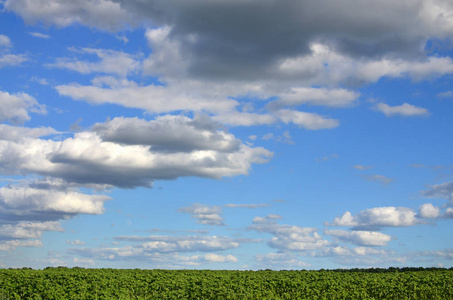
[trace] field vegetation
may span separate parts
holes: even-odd
[[[0,299],[443,299],[453,299],[453,268],[448,269],[432,268],[411,268],[367,269],[302,271],[273,271],[269,270],[251,271],[201,270],[151,270],[129,269],[94,269],[55,267],[42,270],[24,269],[0,269]]]

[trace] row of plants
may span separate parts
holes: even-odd
[[[22,269],[0,269],[0,282],[1,290],[0,299],[453,299],[453,269],[372,269],[301,271],[272,271],[268,270],[254,271],[198,270],[161,270],[113,269],[52,268],[42,270]]]

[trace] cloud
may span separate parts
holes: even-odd
[[[440,209],[439,208],[434,206],[430,203],[425,203],[419,207],[419,213],[420,217],[425,218],[436,218],[438,217],[440,213]]]
[[[452,203],[453,203],[453,181],[449,182],[446,182],[441,184],[433,185],[429,185],[430,189],[421,192],[422,195],[426,197],[430,197],[437,198],[437,197],[444,198],[448,200]]]
[[[192,86],[177,86],[170,88],[160,85],[156,85],[138,86],[135,82],[124,80],[120,82],[105,77],[101,80],[108,87],[95,86],[83,86],[78,84],[62,85],[56,86],[57,92],[61,95],[70,97],[75,100],[80,100],[95,104],[117,104],[127,107],[143,109],[150,113],[161,113],[177,111],[214,112],[230,111],[237,105],[237,101],[226,98],[217,98],[216,101],[212,101],[212,94],[204,94],[205,87],[198,83]]]
[[[253,209],[265,207],[269,207],[271,205],[269,204],[227,204],[223,206],[227,208],[244,208]]]
[[[382,184],[383,185],[387,185],[395,180],[394,178],[390,178],[382,175],[374,174],[376,175],[362,175],[362,177],[369,181],[374,181]]]
[[[12,45],[12,44],[8,36],[7,36],[0,34],[0,47],[11,47]]]
[[[91,128],[105,141],[131,145],[142,145],[151,146],[153,151],[188,152],[198,150],[213,150],[223,152],[231,152],[239,150],[241,142],[232,135],[222,130],[220,124],[213,122],[208,116],[196,116],[192,119],[182,116],[175,116],[168,115],[156,117],[154,120],[148,121],[136,118],[115,118],[104,123],[97,123]]]
[[[63,231],[60,222],[56,221],[36,222],[21,221],[14,225],[6,224],[0,225],[0,238],[3,239],[7,238],[14,239],[40,239],[44,231]]]
[[[39,240],[11,240],[7,241],[0,241],[0,251],[12,251],[16,250],[17,247],[42,247],[43,245],[41,241]]]
[[[277,119],[273,115],[267,114],[261,114],[242,112],[230,112],[226,113],[222,113],[213,117],[213,119],[223,124],[226,124],[232,126],[249,126],[264,125],[268,125],[276,123]]]
[[[255,255],[255,259],[257,263],[256,267],[264,269],[297,269],[306,268],[311,265],[300,260],[297,256],[292,253],[269,253],[267,254],[259,254]]]
[[[52,128],[48,127],[38,127],[34,128],[22,127],[12,126],[5,124],[0,124],[0,140],[18,141],[23,140],[29,138],[38,138],[46,136],[53,135],[59,133],[59,132]]]
[[[122,52],[111,50],[87,48],[76,49],[71,50],[76,53],[91,55],[95,55],[100,60],[95,62],[66,58],[57,58],[55,63],[45,65],[48,67],[66,69],[78,72],[83,74],[98,73],[113,74],[124,77],[129,74],[137,71],[140,66],[140,63],[135,56]]]
[[[10,94],[7,92],[0,91],[0,101],[2,104],[0,108],[0,122],[10,122],[14,124],[21,124],[29,120],[30,120],[29,112],[37,113],[42,114],[46,114],[46,110],[44,105],[40,105],[33,97],[25,93]]]
[[[84,248],[80,247],[69,249],[69,253],[92,259],[111,260],[117,259],[130,260],[152,261],[161,259],[172,258],[175,254],[183,252],[208,252],[206,255],[198,256],[197,261],[201,260],[213,262],[235,262],[236,258],[230,254],[225,256],[209,253],[214,252],[237,248],[240,244],[232,239],[227,237],[215,236],[170,236],[152,235],[150,236],[121,236],[115,237],[115,240],[122,242],[131,242],[135,244],[121,247]]]
[[[388,117],[399,116],[427,116],[430,114],[428,110],[427,109],[414,106],[407,103],[405,103],[399,106],[390,106],[384,103],[377,103],[374,108],[379,111],[383,113]]]
[[[416,225],[420,223],[420,221],[417,217],[415,212],[412,209],[403,207],[374,207],[376,208],[367,209],[360,212],[354,216],[348,211],[344,213],[341,217],[336,217],[333,222],[326,225],[333,226],[351,226],[355,228],[367,228],[375,230],[381,227],[403,227]]]
[[[78,214],[102,214],[104,211],[103,203],[111,198],[104,195],[90,195],[84,194],[74,191],[66,191],[47,189],[41,189],[30,186],[5,186],[0,189],[0,214],[3,220],[10,218],[14,220],[52,220],[65,219]]]
[[[73,138],[68,138],[61,141],[28,138],[18,141],[0,140],[0,170],[5,174],[38,174],[62,179],[67,182],[82,185],[106,185],[129,188],[140,186],[150,187],[154,180],[167,180],[185,176],[195,176],[219,179],[228,176],[235,176],[248,173],[253,163],[265,163],[272,156],[271,152],[260,147],[252,148],[243,144],[237,145],[238,141],[233,136],[226,133],[211,131],[201,126],[203,120],[191,120],[166,117],[160,117],[152,124],[144,122],[145,126],[155,126],[162,128],[158,123],[170,125],[173,121],[174,128],[179,128],[183,132],[191,132],[197,135],[197,130],[205,131],[205,135],[214,137],[193,143],[191,147],[200,147],[204,142],[205,149],[187,149],[187,142],[181,142],[181,148],[178,144],[178,134],[174,133],[165,141],[154,133],[148,133],[155,138],[149,138],[145,135],[142,140],[135,140],[136,144],[129,145],[105,141],[95,132],[83,132],[75,133]],[[118,138],[122,135],[112,131],[111,122],[104,126],[97,124],[97,128],[104,133],[108,131],[111,138]],[[121,132],[121,125],[129,125],[121,120],[116,123],[118,132]],[[220,151],[216,150],[224,143],[218,140],[223,138],[227,146]],[[156,151],[150,144],[150,140],[156,143]],[[185,125],[189,127],[186,131],[182,129]],[[235,146],[229,149],[228,143]],[[163,152],[162,146],[168,147]]]
[[[339,229],[337,230],[325,230],[323,234],[334,236],[340,240],[346,242],[361,246],[387,246],[388,242],[393,238],[389,235],[378,232],[370,231],[347,231]]]
[[[37,32],[30,32],[28,33],[34,37],[45,39],[48,39],[52,37],[49,35]]]
[[[357,100],[360,94],[357,92],[350,91],[345,89],[312,88],[305,87],[294,87],[288,92],[281,93],[278,100],[268,103],[269,107],[273,108],[289,106],[298,106],[302,104],[316,105],[318,106],[341,107],[347,107],[353,105]]]
[[[133,16],[121,8],[120,4],[107,0],[92,1],[88,0],[84,0],[68,3],[63,0],[53,0],[49,1],[45,0],[35,1],[32,2],[24,0],[14,1],[8,0],[3,3],[5,8],[18,14],[28,23],[36,23],[41,22],[48,26],[51,25],[56,25],[60,27],[65,27],[77,23],[91,27],[96,27],[107,30],[111,30],[120,29],[126,23],[135,24]]]
[[[339,126],[340,122],[334,119],[325,118],[317,114],[298,111],[286,109],[282,109],[275,113],[285,124],[291,123],[295,124],[302,128],[310,130],[314,130],[331,129]]]
[[[178,212],[182,212],[191,214],[192,218],[196,219],[196,223],[200,224],[218,226],[224,226],[223,219],[220,215],[222,211],[221,207],[217,206],[208,206],[200,204],[192,204],[191,206],[178,209]]]
[[[281,217],[276,215],[263,218],[257,217],[253,219],[253,224],[247,227],[247,229],[265,233],[271,233],[273,236],[267,243],[269,247],[281,250],[282,251],[304,251],[320,249],[329,245],[328,241],[323,239],[317,232],[317,228],[302,227],[287,225],[280,225],[273,220]]]
[[[73,245],[85,245],[85,242],[78,240],[71,241],[67,240],[66,239],[66,244]]]
[[[354,164],[353,168],[359,170],[364,171],[362,170],[367,170],[373,168],[373,166],[356,165],[355,165]]]

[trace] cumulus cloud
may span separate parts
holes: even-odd
[[[29,138],[38,138],[56,134],[59,132],[54,129],[49,127],[38,127],[34,128],[22,127],[13,126],[5,124],[0,124],[0,140],[18,141],[23,140]]]
[[[247,227],[248,230],[253,230],[258,232],[269,233],[273,235],[273,236],[267,243],[269,247],[285,251],[304,251],[320,249],[329,245],[328,241],[323,239],[317,232],[317,228],[302,227],[287,225],[281,225],[275,222],[274,219],[282,218],[277,215],[272,215],[265,218],[257,217],[253,219],[253,224]]]
[[[192,204],[192,206],[179,208],[177,211],[191,214],[192,218],[196,219],[196,223],[200,224],[209,225],[220,226],[224,226],[223,219],[220,215],[222,212],[222,208],[218,206],[208,206],[200,204]]]
[[[4,220],[10,218],[14,220],[53,220],[64,219],[79,214],[102,214],[104,211],[103,203],[111,198],[104,195],[90,195],[84,194],[74,191],[65,191],[44,189],[40,189],[28,186],[5,186],[0,189],[0,214]]]
[[[409,208],[403,207],[376,207],[364,210],[355,215],[353,215],[348,211],[344,213],[341,217],[336,217],[333,222],[326,225],[335,226],[351,226],[355,228],[364,228],[377,229],[381,227],[399,227],[412,226],[420,223],[420,220],[416,216],[416,212]]]
[[[25,93],[21,93],[11,94],[7,92],[0,91],[0,101],[2,104],[0,108],[0,122],[10,122],[14,124],[21,124],[30,119],[29,112],[37,113],[41,114],[45,114],[46,112],[45,106],[38,103],[35,98]]]
[[[325,230],[323,234],[334,236],[342,241],[361,246],[387,246],[388,242],[390,242],[392,238],[390,235],[384,234],[380,232],[368,231],[349,231],[338,229],[334,230]]]
[[[39,240],[10,240],[6,241],[0,241],[0,251],[12,251],[16,250],[17,247],[42,247],[43,245],[41,241]]]
[[[102,123],[97,123],[91,129],[101,136],[102,140],[112,142],[131,145],[142,145],[151,146],[151,151],[190,152],[196,150],[212,150],[224,152],[231,152],[239,149],[241,142],[232,135],[222,130],[220,124],[213,122],[208,116],[196,116],[193,120],[187,117],[166,115],[157,117],[155,120],[148,121],[136,118],[125,118],[121,117]]]
[[[75,58],[57,58],[55,62],[45,66],[56,68],[66,69],[78,72],[83,74],[96,73],[114,74],[120,76],[125,76],[138,70],[140,63],[136,57],[127,53],[111,50],[102,49],[84,48],[79,49],[73,48],[72,52],[89,55],[95,55],[99,60],[94,62],[90,61],[74,59]]]
[[[63,231],[60,222],[56,221],[36,222],[22,221],[15,224],[6,224],[0,225],[0,237],[3,239],[7,238],[14,239],[40,239],[42,235],[45,231]]]
[[[428,110],[424,108],[418,107],[415,106],[407,103],[405,103],[399,106],[390,106],[384,103],[377,103],[374,108],[379,111],[383,113],[388,117],[399,116],[426,116],[430,114]]]
[[[420,217],[425,218],[436,218],[438,217],[440,213],[440,209],[439,208],[434,206],[430,203],[425,203],[419,207],[419,213]]]
[[[205,139],[189,146],[205,148],[188,151],[186,147],[178,148],[178,134],[174,133],[165,141],[155,133],[150,133],[151,138],[142,135],[142,140],[129,141],[137,144],[123,144],[105,141],[95,132],[84,132],[76,133],[73,138],[68,138],[62,141],[58,141],[30,138],[18,141],[0,140],[0,169],[5,174],[22,174],[33,173],[62,179],[70,183],[76,183],[82,185],[107,185],[128,188],[140,186],[150,187],[154,180],[164,180],[173,179],[184,176],[192,176],[217,178],[247,174],[253,163],[264,163],[272,156],[271,152],[260,147],[252,148],[238,142],[233,136],[226,133],[210,131],[199,124],[185,131],[200,135],[196,128],[206,132]],[[157,123],[162,122],[168,125],[173,121],[174,127],[182,130],[185,123],[196,124],[197,120],[191,121],[164,117],[157,119]],[[112,139],[120,138],[121,134],[116,134],[111,130],[112,123],[103,126],[97,123],[97,128]],[[150,142],[156,143],[158,148],[155,152]],[[125,122],[119,120],[120,125],[130,126]],[[161,146],[166,146],[166,151],[158,150]],[[158,124],[152,122],[151,126],[163,127]],[[121,126],[115,128],[121,133]],[[145,122],[146,127],[151,124]]]

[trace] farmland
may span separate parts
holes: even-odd
[[[41,270],[23,269],[0,269],[1,299],[453,299],[453,269],[427,269],[417,268],[399,269],[395,268],[385,269],[322,270],[316,271],[273,271],[269,270],[253,271],[193,270],[151,270],[129,269],[91,269],[58,267]]]

